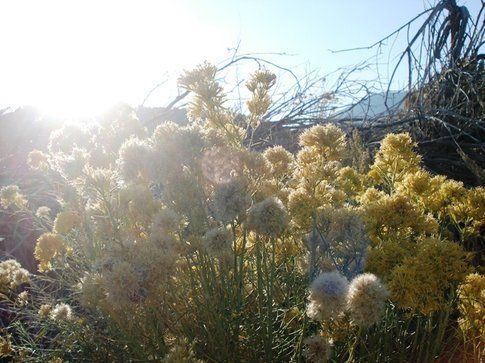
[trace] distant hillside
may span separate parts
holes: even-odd
[[[349,120],[362,121],[386,115],[390,113],[392,114],[402,109],[407,92],[403,91],[389,91],[386,96],[386,92],[376,93],[372,93],[363,98],[358,102],[339,111],[330,116],[330,120]]]

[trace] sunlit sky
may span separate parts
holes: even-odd
[[[424,9],[427,2],[420,0],[342,0],[338,1],[310,0],[291,1],[275,0],[251,0],[229,1],[219,0],[135,1],[33,1],[12,0],[0,2],[0,27],[2,54],[0,58],[0,108],[31,104],[55,115],[89,115],[100,111],[119,101],[125,101],[135,106],[141,103],[150,89],[160,82],[167,80],[163,87],[167,91],[155,93],[147,100],[147,105],[164,105],[168,94],[177,92],[174,80],[181,71],[192,67],[204,60],[218,63],[232,54],[230,49],[239,44],[239,53],[252,53],[283,52],[292,55],[276,57],[279,65],[303,69],[318,68],[327,73],[345,65],[356,63],[368,56],[362,52],[332,54],[329,50],[369,45],[389,33]],[[480,1],[461,1],[476,13]],[[398,39],[394,47],[403,46]]]

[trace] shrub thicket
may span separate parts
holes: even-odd
[[[0,201],[5,211],[28,213],[42,231],[34,251],[40,273],[30,275],[11,259],[0,263],[0,290],[5,321],[0,348],[2,356],[18,360],[163,361],[169,362],[214,361],[374,361],[428,361],[444,350],[478,348],[483,330],[483,277],[470,261],[485,225],[485,188],[466,189],[463,184],[425,171],[409,134],[390,134],[383,140],[371,168],[360,165],[343,131],[331,124],[314,126],[300,134],[300,149],[295,156],[279,146],[260,152],[253,151],[253,136],[271,103],[270,91],[275,82],[275,75],[259,69],[246,84],[253,97],[247,103],[248,115],[238,117],[226,107],[224,91],[215,79],[216,68],[206,63],[180,77],[180,85],[193,94],[187,127],[166,121],[149,134],[133,114],[127,113],[90,125],[68,124],[52,133],[47,152],[33,151],[28,161],[56,191],[63,210],[54,217],[46,206],[29,212],[29,197],[14,185],[1,188]],[[478,358],[480,350],[471,351]]]

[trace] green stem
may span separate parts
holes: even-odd
[[[354,361],[355,352],[357,347],[360,343],[362,331],[362,327],[359,326],[358,331],[356,335],[356,337],[352,345],[349,353],[349,357],[347,361],[348,362],[350,363]]]

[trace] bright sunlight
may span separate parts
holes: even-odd
[[[192,8],[181,2],[149,1],[127,3],[120,1],[86,1],[75,3],[49,0],[45,1],[23,1],[2,3],[2,13],[8,15],[1,18],[0,33],[10,36],[2,38],[2,47],[14,56],[2,58],[1,63],[2,88],[0,94],[2,105],[15,104],[30,104],[51,115],[59,117],[80,117],[93,116],[120,101],[139,104],[150,89],[165,77],[184,67],[190,67],[208,57],[222,57],[225,47],[233,42],[224,35],[216,33],[210,25],[200,23]]]

